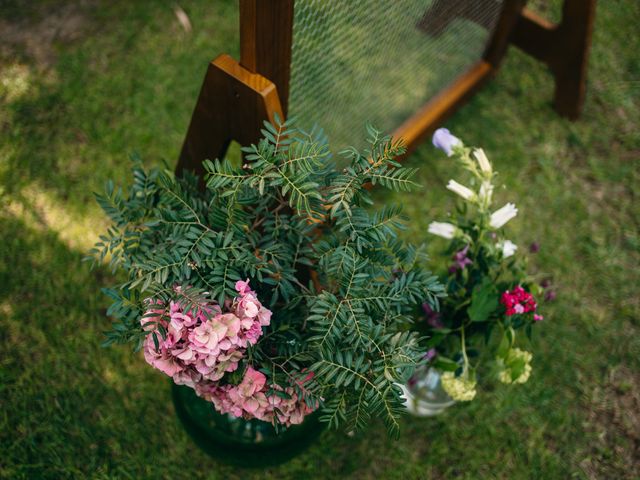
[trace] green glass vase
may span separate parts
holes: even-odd
[[[172,384],[172,394],[176,412],[186,431],[198,446],[208,454],[216,459],[230,464],[247,467],[258,467],[283,463],[305,450],[320,434],[323,429],[316,412],[307,416],[302,424],[277,431],[270,423],[254,419],[248,420],[218,413],[212,404],[197,396],[194,390],[186,386]]]

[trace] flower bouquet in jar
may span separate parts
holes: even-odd
[[[532,354],[523,347],[531,337],[534,326],[542,320],[534,294],[540,294],[540,288],[526,272],[526,259],[518,255],[518,246],[505,236],[505,225],[517,215],[518,210],[512,202],[496,209],[493,205],[494,182],[496,174],[483,149],[467,147],[446,129],[439,129],[434,134],[433,143],[466,170],[468,177],[464,184],[450,179],[447,188],[461,198],[456,210],[446,222],[434,221],[428,227],[429,233],[448,240],[444,256],[446,273],[440,278],[446,287],[447,297],[442,300],[440,310],[436,311],[429,302],[423,304],[423,320],[417,323],[418,328],[427,338],[427,365],[416,372],[405,387],[409,409],[417,414],[428,415],[438,413],[455,401],[471,401],[476,395],[478,376],[494,377],[504,384],[522,384],[528,380],[532,371]]]
[[[435,310],[444,287],[422,265],[421,249],[396,237],[404,221],[399,205],[376,208],[366,187],[369,183],[395,190],[410,190],[414,170],[400,166],[394,159],[404,148],[370,127],[367,150],[347,149],[348,167],[335,169],[325,138],[320,131],[305,132],[288,123],[276,125],[266,124],[262,141],[244,149],[244,164],[238,165],[227,159],[204,162],[206,189],[201,179],[188,174],[180,178],[164,168],[144,169],[138,162],[133,169],[133,181],[126,192],[110,183],[97,200],[113,223],[91,253],[127,274],[124,283],[105,290],[113,301],[107,313],[116,319],[106,338],[106,344],[131,342],[151,366],[180,385],[187,386],[219,412],[235,418],[262,421],[281,429],[302,423],[315,410],[323,422],[352,430],[364,427],[371,418],[381,417],[394,434],[404,406],[399,385],[407,382],[425,354],[417,333],[409,327],[423,299]]]

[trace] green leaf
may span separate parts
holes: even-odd
[[[489,317],[498,307],[498,294],[491,280],[485,279],[482,284],[475,287],[472,294],[472,301],[467,311],[469,318],[474,322],[481,322],[486,321]]]
[[[506,359],[509,353],[511,347],[511,343],[507,335],[505,334],[504,333],[501,340],[497,350],[497,356],[501,358]]]
[[[441,355],[438,355],[433,361],[432,363],[434,367],[443,371],[455,371],[458,369],[459,365],[457,362]]]

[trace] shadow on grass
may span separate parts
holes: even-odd
[[[12,0],[5,18],[0,17],[0,29],[3,48],[0,52],[0,84],[15,85],[16,95],[0,91],[0,158],[7,158],[0,168],[0,184],[5,193],[11,194],[32,183],[41,185],[73,209],[85,214],[93,204],[91,192],[101,188],[106,178],[124,179],[128,172],[127,152],[145,149],[143,159],[155,163],[165,160],[170,164],[175,163],[207,64],[213,57],[222,52],[237,53],[237,6],[234,1],[196,2],[183,6],[194,22],[194,32],[186,33],[175,16],[173,3],[151,1],[135,2],[90,0],[83,2],[56,0],[22,9],[22,0]]]

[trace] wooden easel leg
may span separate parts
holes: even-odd
[[[284,119],[276,88],[272,82],[260,75],[249,71],[228,55],[221,55],[210,64],[194,110],[176,170],[178,175],[187,170],[199,174],[203,173],[202,162],[207,159],[223,158],[230,142],[234,140],[243,145],[255,144],[260,138],[264,120],[274,123],[276,114],[282,121]]]
[[[571,119],[577,119],[580,115],[585,97],[588,59],[595,16],[596,0],[564,0],[561,24],[555,25],[526,9],[523,10],[514,30],[511,41],[525,52],[542,61],[548,65],[555,79],[555,91],[554,106],[560,114]]]
[[[595,14],[596,0],[565,0],[563,8],[563,16],[559,32],[565,44],[566,57],[561,61],[557,61],[553,68],[556,82],[556,86],[554,104],[556,109],[559,113],[572,119],[578,118],[581,113],[586,93],[586,85],[588,61]]]

